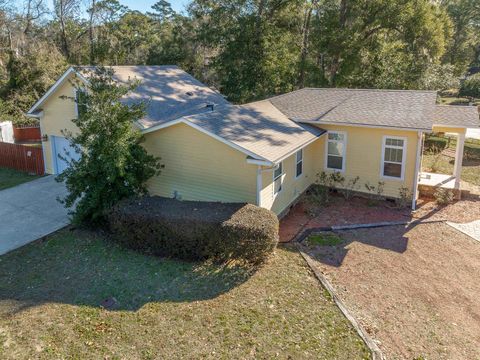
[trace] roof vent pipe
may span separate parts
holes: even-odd
[[[206,105],[205,107],[211,111],[214,111],[215,104],[211,103],[213,104],[206,104]]]

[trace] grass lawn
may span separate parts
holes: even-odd
[[[349,359],[370,358],[366,347],[319,284],[296,251],[281,247],[270,262],[254,273],[240,268],[177,261],[145,256],[119,247],[104,240],[100,235],[87,232],[63,230],[46,241],[32,244],[0,257],[0,358],[213,358],[227,359],[280,358]],[[104,299],[113,297],[117,300],[116,308],[104,310],[100,305]]]
[[[440,98],[440,104],[445,105],[468,105],[471,100],[469,98],[463,97],[447,96],[445,96]],[[480,99],[474,99],[472,104],[479,105],[480,105]]]
[[[424,171],[445,174],[453,174],[454,166],[454,159],[440,154],[436,155],[429,155],[425,154],[423,157],[423,162],[422,166]],[[463,167],[461,177],[462,180],[478,186],[480,186],[480,160],[466,160],[466,158],[463,162]]]
[[[323,234],[318,234],[312,235],[308,237],[307,242],[310,245],[331,246],[337,245],[341,243],[342,239],[337,235],[333,233],[321,233]]]
[[[22,172],[11,169],[4,168],[0,168],[0,190],[15,186],[27,182],[38,178],[41,176],[34,175],[30,175],[27,173]]]

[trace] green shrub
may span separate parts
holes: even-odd
[[[434,197],[437,204],[441,205],[445,205],[449,204],[453,202],[455,198],[454,192],[452,190],[443,188],[438,188],[434,193]]]
[[[397,199],[396,197],[396,203],[399,208],[405,208],[411,204],[412,200],[412,196],[413,196],[411,192],[407,187],[403,186],[399,188],[398,197]]]
[[[111,232],[115,240],[130,248],[154,255],[178,258],[188,260],[201,260],[210,259],[221,262],[232,260],[237,260],[256,265],[263,263],[273,251],[278,241],[278,233],[279,223],[276,215],[271,211],[249,204],[233,204],[205,202],[181,201],[158,197],[142,197],[144,198],[126,200],[114,207],[108,218]]]
[[[424,143],[425,151],[436,154],[444,150],[448,145],[448,139],[446,138],[432,136],[428,136],[427,138],[426,136]]]
[[[480,98],[480,73],[473,75],[463,81],[460,88],[459,95],[462,96],[470,97],[475,98]]]

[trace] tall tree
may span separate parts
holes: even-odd
[[[67,28],[69,22],[73,20],[78,16],[80,9],[80,0],[53,0],[54,10],[55,16],[59,23],[61,31],[60,34],[62,46],[62,50],[67,59],[70,59],[71,56],[70,51],[69,36]]]

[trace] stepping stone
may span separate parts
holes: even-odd
[[[478,220],[468,223],[463,223],[465,224],[451,222],[447,221],[446,223],[450,226],[467,235],[476,240],[480,242],[480,220]]]

